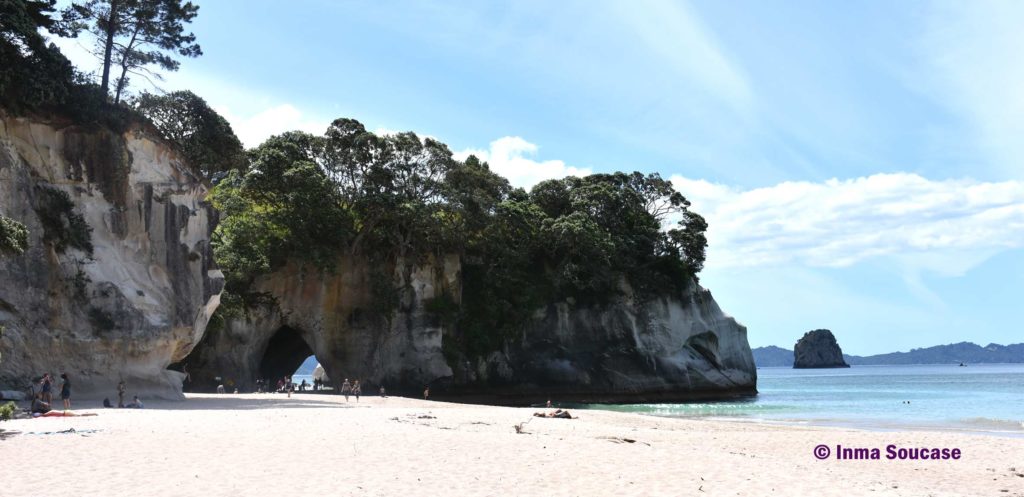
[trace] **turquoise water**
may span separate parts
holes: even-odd
[[[882,429],[948,429],[1005,433],[1012,435],[1024,435],[1024,364],[971,365],[964,367],[949,365],[857,366],[848,369],[800,370],[789,368],[758,368],[758,397],[749,399],[717,402],[609,406],[605,405],[589,407],[675,417],[707,417]]]

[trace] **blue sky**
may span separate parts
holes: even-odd
[[[709,258],[702,279],[724,309],[748,327],[751,345],[791,346],[807,329],[832,328],[847,353],[869,354],[968,340],[983,344],[1022,342],[1020,292],[1024,277],[1024,71],[1018,56],[1024,48],[1024,2],[1001,2],[640,1],[636,2],[347,2],[330,0],[291,2],[217,0],[203,2],[193,29],[206,54],[167,76],[163,89],[193,89],[227,117],[247,146],[288,128],[320,132],[336,117],[354,117],[377,131],[410,130],[439,138],[461,155],[475,151],[518,185],[527,186],[548,177],[618,170],[656,171],[670,178],[709,221]],[[78,41],[60,43],[81,67],[93,64]]]

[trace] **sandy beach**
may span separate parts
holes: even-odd
[[[0,423],[0,495],[15,497],[47,494],[88,496],[389,495],[904,495],[999,495],[1024,496],[1024,439],[949,432],[888,432],[721,421],[672,419],[593,410],[573,411],[577,420],[533,418],[536,409],[474,406],[398,398],[364,397],[359,403],[328,395],[190,395],[185,402],[151,402],[144,410],[82,409],[99,415],[92,417],[23,419]],[[886,460],[884,447],[889,446],[959,448],[963,454],[959,460]],[[812,451],[818,445],[881,448],[881,460],[818,460]],[[513,428],[523,422],[521,434]]]

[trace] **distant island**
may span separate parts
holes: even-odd
[[[852,365],[942,364],[1001,363],[1024,363],[1024,343],[1006,345],[994,344],[983,346],[968,342],[913,349],[908,352],[897,352],[867,356],[860,356],[843,354],[846,363]],[[775,346],[752,348],[755,364],[759,367],[793,367],[794,351]]]

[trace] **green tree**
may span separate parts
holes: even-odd
[[[455,327],[445,338],[446,357],[488,354],[521,329],[536,309],[550,303],[574,299],[580,305],[602,304],[626,291],[639,300],[683,291],[689,286],[703,266],[707,225],[703,218],[689,210],[689,202],[658,174],[626,173],[599,174],[541,182],[528,193],[512,187],[475,156],[456,161],[445,144],[410,133],[377,136],[353,119],[334,120],[324,136],[293,132],[273,137],[249,153],[250,165],[246,171],[233,171],[214,189],[213,202],[223,215],[214,237],[215,255],[229,277],[229,289],[243,294],[253,276],[272,270],[289,260],[307,261],[327,269],[340,252],[365,258],[378,269],[398,261],[413,262],[424,255],[459,253],[462,257],[462,305],[443,295],[428,305],[427,311]],[[396,295],[388,272],[376,272],[372,278],[373,308],[386,315],[393,308]],[[679,222],[667,230],[669,221]]]
[[[155,125],[164,137],[173,143],[183,154],[188,162],[207,178],[212,178],[216,173],[243,169],[246,164],[245,153],[241,143],[226,120],[207,105],[205,101],[188,90],[159,95],[144,93],[135,100],[135,108]]]
[[[321,269],[331,269],[339,253],[352,238],[353,221],[349,212],[342,207],[338,191],[319,166],[309,158],[319,145],[316,137],[303,133],[293,132],[273,137],[249,153],[251,165],[247,172],[233,171],[213,189],[211,197],[214,206],[221,211],[222,219],[213,236],[214,255],[228,277],[228,290],[244,295],[246,286],[253,277],[270,271],[291,259],[308,262]]]
[[[66,24],[53,17],[55,0],[0,0],[0,68],[0,104],[11,110],[28,110],[63,104],[72,90],[74,73],[71,64],[53,44],[48,45],[42,31],[61,36],[72,34]]]
[[[184,24],[191,22],[198,13],[199,6],[180,0],[88,0],[80,3],[73,3],[65,12],[65,19],[75,24],[77,28],[89,30],[96,39],[96,55],[102,62],[101,88],[104,93],[109,93],[111,69],[114,65],[120,66],[120,74],[116,80],[113,102],[118,103],[128,83],[128,75],[132,74],[161,79],[160,75],[146,66],[154,65],[166,71],[176,71],[180,64],[169,53],[187,57],[196,57],[202,54],[200,46],[196,43],[194,34],[185,32]]]
[[[340,119],[333,122],[325,134],[322,152],[316,159],[340,192],[343,205],[354,214],[356,222],[356,235],[349,248],[351,253],[378,253],[385,248],[399,257],[423,251],[428,244],[444,244],[450,233],[447,227],[451,220],[444,208],[446,175],[457,165],[446,145],[430,138],[422,139],[413,133],[402,133],[381,137],[367,131],[360,122],[349,119]]]

